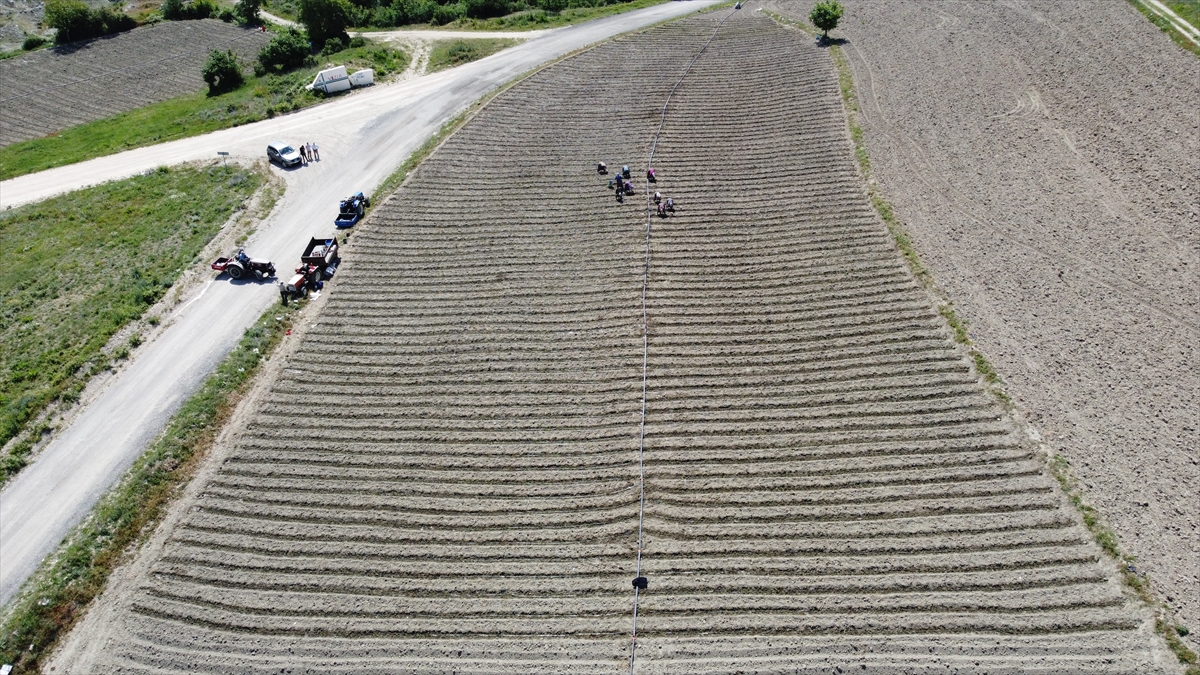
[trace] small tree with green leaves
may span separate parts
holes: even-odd
[[[240,23],[247,25],[259,25],[261,22],[260,9],[261,11],[262,0],[239,0],[234,6],[233,13]]]
[[[348,0],[299,0],[298,19],[305,27],[310,40],[315,48],[320,49],[324,47],[327,40],[337,40],[348,43],[349,37],[345,29],[351,22],[353,10]]]
[[[270,42],[259,53],[257,57],[260,65],[256,72],[260,70],[264,73],[285,71],[303,65],[310,53],[309,43],[306,36],[294,28],[290,28],[285,32],[275,35]]]
[[[209,88],[209,95],[215,95],[235,89],[242,84],[243,78],[237,57],[230,49],[224,52],[213,50],[202,70],[202,75]]]
[[[828,40],[828,33],[836,27],[844,12],[843,7],[835,0],[827,0],[818,3],[814,6],[809,16],[809,20],[814,26],[823,31],[823,38]]]

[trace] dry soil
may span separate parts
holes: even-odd
[[[1191,632],[1192,647],[1200,649],[1200,428],[1200,64],[1125,2],[849,2],[841,29],[860,90],[868,144],[878,180],[911,233],[918,250],[970,326],[971,335],[1004,377],[1015,400],[1049,445],[1070,460],[1092,502],[1117,531],[1122,545]],[[795,17],[807,11],[797,3],[778,6]]]
[[[832,62],[807,36],[747,11],[723,10],[618,39],[535,75],[498,98],[440,149],[354,236],[354,248],[322,308],[223,465],[208,478],[145,572],[103,599],[85,645],[70,643],[57,664],[60,672],[343,672],[616,673],[629,671],[639,519],[643,363],[646,367],[644,548],[636,673],[957,672],[1162,672],[1174,661],[1148,629],[1148,615],[1128,597],[1018,426],[984,389],[870,209],[852,157]],[[667,92],[731,13],[675,93],[657,149],[658,189],[679,201],[674,216],[654,220],[648,248],[646,197],[617,202],[594,163],[630,164],[639,189]]]

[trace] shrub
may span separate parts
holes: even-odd
[[[822,2],[818,2],[813,8],[808,18],[814,26],[823,31],[823,37],[828,39],[828,32],[836,27],[844,11],[842,6],[835,0],[827,0]]]
[[[36,49],[46,44],[48,40],[38,35],[26,35],[22,44],[22,49],[28,51]]]
[[[261,0],[239,0],[234,6],[233,13],[240,23],[247,25],[257,25],[261,23],[260,9],[261,9]]]
[[[48,0],[45,5],[43,21],[46,25],[56,29],[55,43],[62,44],[132,29],[137,24],[131,17],[105,7],[98,10],[91,10],[84,3],[77,0]]]
[[[464,0],[466,8],[466,16],[473,18],[484,19],[502,16],[508,14],[510,5],[508,0]]]
[[[183,17],[183,0],[164,0],[160,8],[160,13],[165,20],[181,20]]]
[[[348,41],[349,37],[344,29],[349,25],[353,10],[348,0],[300,0],[298,16],[300,22],[306,27],[308,36],[314,47],[323,48],[329,39]]]
[[[213,50],[202,70],[202,75],[209,88],[209,94],[214,95],[233,90],[242,84],[243,79],[237,57],[231,50],[224,51]]]
[[[567,0],[537,0],[537,6],[544,11],[552,13],[558,13],[567,8],[568,4]]]
[[[257,55],[258,62],[266,72],[282,72],[301,66],[310,53],[310,46],[306,36],[294,28],[290,28],[285,32],[277,34]]]
[[[231,23],[235,21],[235,16],[233,11],[227,8],[221,10],[218,16],[220,20],[227,23]]]
[[[435,8],[430,23],[437,25],[443,25],[451,23],[466,16],[466,7],[463,3],[459,2],[454,4],[439,5]]]

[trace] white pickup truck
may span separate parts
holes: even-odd
[[[319,90],[327,94],[348,90],[353,86],[364,86],[373,84],[373,70],[367,69],[348,74],[345,65],[320,71],[311,84],[305,87],[309,90]]]

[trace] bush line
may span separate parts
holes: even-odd
[[[967,323],[954,311],[952,303],[937,285],[928,267],[923,263],[892,206],[882,195],[874,179],[862,128],[859,120],[860,110],[849,62],[839,44],[834,42],[827,45],[836,69],[856,159],[867,185],[870,202],[885,223],[902,255],[920,284],[941,299],[938,309],[951,330],[955,341],[966,347],[978,373],[988,382],[990,391],[1008,408],[1012,407],[1011,399],[1003,389],[1003,382],[998,373],[982,353],[975,348],[967,330]],[[1156,611],[1156,631],[1162,636],[1181,663],[1187,665],[1186,675],[1200,675],[1197,656],[1179,637],[1188,633],[1185,627],[1171,626],[1162,618],[1168,607],[1155,599],[1150,590],[1150,579],[1134,566],[1135,558],[1121,553],[1117,533],[1105,524],[1098,510],[1087,503],[1066,459],[1059,454],[1051,454],[1048,464],[1050,473],[1059,483],[1070,502],[1080,514],[1088,530],[1105,553],[1120,563],[1123,581],[1139,598]],[[764,12],[776,22],[798,28],[815,37],[820,34],[813,27],[770,12]]]
[[[60,638],[78,621],[87,605],[102,592],[112,571],[140,548],[161,521],[170,503],[183,491],[251,383],[251,379],[290,328],[302,302],[285,309],[273,305],[244,335],[240,342],[173,417],[165,431],[135,463],[118,484],[102,498],[88,519],[66,538],[57,551],[45,561],[12,604],[3,622],[3,635],[0,639],[0,662],[14,664],[16,673],[40,673],[44,658]]]

